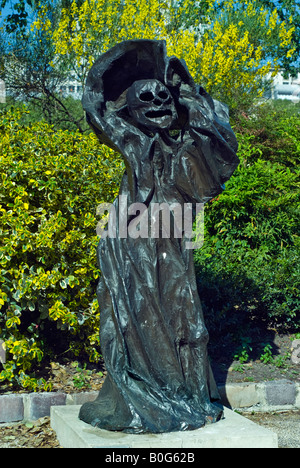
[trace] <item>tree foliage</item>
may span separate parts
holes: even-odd
[[[237,1],[230,0],[222,2],[205,2],[206,10],[201,3],[190,0],[173,1],[157,0],[125,0],[121,2],[114,0],[87,0],[79,4],[74,1],[68,8],[63,8],[55,29],[47,15],[47,8],[39,9],[39,18],[35,23],[35,29],[43,30],[51,35],[58,60],[67,62],[77,69],[84,83],[88,70],[98,56],[116,43],[127,39],[142,38],[166,40],[168,53],[185,59],[192,76],[200,83],[216,98],[220,98],[233,109],[249,107],[251,103],[262,96],[264,89],[264,81],[269,73],[276,73],[282,57],[289,57],[295,51],[292,42],[294,28],[291,23],[281,20],[276,9],[271,12],[263,7],[259,1],[253,0],[240,6]]]
[[[85,123],[84,110],[74,112],[73,99],[65,100],[59,88],[69,79],[71,71],[64,63],[55,60],[55,48],[51,36],[43,30],[31,29],[22,21],[14,17],[14,24],[10,14],[5,25],[2,29],[7,43],[1,47],[2,51],[0,77],[5,80],[8,96],[20,101],[30,102],[35,111],[50,124],[55,124],[57,128],[68,128],[82,132],[86,131],[88,127]],[[56,23],[58,13],[50,2],[44,1],[43,6],[52,25]],[[33,16],[43,7],[37,2],[30,2],[32,8]],[[24,21],[28,19],[26,10],[24,10]]]
[[[12,8],[12,12],[7,15],[5,28],[8,33],[12,33],[18,30],[24,30],[28,23],[28,13],[26,10],[26,6],[32,7],[33,0],[20,0],[15,2]],[[1,0],[0,7],[2,9],[9,4],[9,0]]]
[[[13,45],[10,49],[6,47],[3,76],[6,80],[9,92],[26,99],[34,100],[43,114],[46,108],[48,116],[58,108],[64,119],[70,120],[75,128],[84,131],[83,114],[80,119],[74,119],[72,111],[64,105],[58,92],[58,85],[72,74],[84,86],[88,71],[96,58],[114,44],[123,40],[137,38],[166,39],[168,52],[186,60],[193,77],[206,88],[209,93],[227,103],[235,114],[250,109],[253,103],[262,97],[269,77],[277,72],[279,66],[287,65],[297,54],[297,14],[283,14],[284,7],[277,9],[269,1],[253,0],[241,3],[236,0],[208,0],[204,1],[184,0],[90,0],[59,0],[52,2],[45,0],[21,0],[15,6],[17,13],[8,17],[6,29],[14,32],[15,38],[9,42]],[[27,3],[36,18],[29,32],[27,21]],[[296,13],[290,5],[290,13]]]
[[[96,233],[96,209],[99,203],[113,200],[118,190],[120,177],[123,171],[123,165],[119,156],[107,148],[99,145],[94,135],[84,136],[79,133],[55,132],[47,123],[35,123],[28,127],[22,124],[25,110],[13,109],[0,113],[0,266],[0,338],[6,342],[7,361],[0,375],[0,381],[10,380],[32,390],[44,384],[30,379],[30,369],[53,354],[68,351],[74,356],[83,355],[92,360],[99,359],[99,312],[95,294],[95,289],[99,274],[96,258],[96,247],[99,239]]]
[[[300,66],[299,60],[300,56],[300,0],[261,0],[261,2],[267,9],[271,10],[276,9],[281,20],[286,22],[292,21],[294,28],[293,30],[292,41],[294,45],[294,52],[291,56],[287,57],[283,57],[283,61],[282,66],[285,71],[297,76]]]
[[[226,2],[218,1],[212,2],[209,12],[211,26],[205,33],[202,39],[203,45],[200,57],[200,75],[206,88],[216,97],[226,102],[235,113],[248,110],[257,99],[261,99],[269,83],[269,79],[275,76],[284,61],[294,54],[295,48],[293,41],[294,26],[291,21],[282,21],[276,9],[270,10],[264,8],[259,1],[246,2],[242,4],[234,0]]]

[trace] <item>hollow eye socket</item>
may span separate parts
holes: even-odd
[[[144,92],[140,94],[140,98],[142,101],[149,102],[153,100],[154,98],[153,94],[150,92]]]
[[[160,91],[158,94],[159,97],[164,100],[168,98],[168,94],[164,91]]]

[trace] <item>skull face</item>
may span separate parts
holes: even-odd
[[[140,80],[135,82],[127,91],[127,103],[130,114],[137,122],[149,128],[161,128],[165,129],[170,127],[173,121],[177,118],[177,114],[174,102],[172,96],[167,88],[159,81],[155,79],[151,79],[149,80]]]

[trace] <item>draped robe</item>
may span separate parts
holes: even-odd
[[[82,405],[79,417],[84,421],[104,429],[131,433],[148,432],[153,433],[192,430],[211,422],[215,422],[222,417],[222,408],[213,402],[220,399],[210,367],[207,352],[208,335],[198,294],[193,261],[193,250],[187,248],[185,236],[175,237],[173,229],[169,238],[122,237],[119,232],[120,212],[120,196],[114,202],[116,217],[116,235],[103,237],[98,245],[98,258],[102,276],[97,289],[97,294],[100,307],[100,344],[107,372],[107,376],[96,400]],[[150,208],[152,203],[177,203],[183,207],[184,203],[204,203],[222,192],[224,185],[238,165],[236,140],[228,122],[226,107],[209,97],[203,89],[192,86],[190,82],[181,86],[178,101],[181,107],[188,109],[188,120],[176,139],[171,137],[167,131],[147,132],[127,120],[112,106],[104,113],[90,114],[90,122],[98,134],[104,135],[123,155],[126,167],[119,194],[127,197],[128,204],[139,202]],[[127,214],[127,225],[131,217]]]

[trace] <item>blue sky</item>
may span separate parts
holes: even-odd
[[[15,0],[8,0],[8,1],[4,8],[1,9],[1,13],[0,22],[1,24],[5,18],[8,14],[12,13],[12,5],[18,2],[14,1]]]
[[[2,10],[1,8],[2,16],[6,16],[8,14],[12,12],[12,8],[14,4],[18,3],[18,0],[8,0],[4,8]]]
[[[4,19],[9,12],[10,14],[11,9],[10,5],[6,5],[2,10],[1,8],[1,14],[2,14],[1,19],[3,22],[3,17]]]
[[[19,0],[8,0],[5,6],[5,7],[0,10],[2,15],[1,15],[0,19],[0,23],[2,23],[6,16],[11,13],[13,12],[13,5],[19,3]],[[27,5],[26,10],[30,11],[30,6],[29,8]]]

